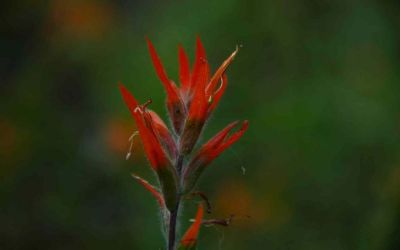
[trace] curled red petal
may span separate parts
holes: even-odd
[[[207,89],[206,91],[207,95],[211,95],[215,90],[218,84],[218,83],[225,72],[227,68],[231,63],[235,57],[238,51],[238,46],[233,53],[227,58],[217,70],[211,79],[207,87]]]
[[[134,174],[132,174],[132,177],[135,179],[145,188],[153,195],[159,204],[161,208],[165,207],[165,202],[163,197],[161,193],[153,186],[145,180],[138,176]]]
[[[202,220],[204,212],[203,205],[200,203],[198,207],[197,213],[195,219],[193,223],[189,228],[184,235],[181,240],[181,245],[184,247],[188,248],[193,247],[196,245],[199,232],[202,222]]]
[[[208,97],[210,102],[211,102],[209,107],[208,110],[208,114],[209,114],[215,109],[219,102],[222,96],[226,89],[227,85],[227,78],[226,74],[223,74],[222,76],[220,85],[218,89]]]
[[[179,74],[182,90],[185,92],[189,89],[190,85],[190,69],[189,60],[186,53],[181,45],[180,44],[178,48],[179,50]]]

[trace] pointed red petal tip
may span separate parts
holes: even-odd
[[[196,89],[198,84],[203,84],[203,81],[206,76],[209,72],[209,68],[207,60],[206,53],[199,36],[198,35],[196,42],[196,51],[195,62],[193,67],[193,71],[191,77],[191,81],[190,92],[192,92]],[[208,84],[206,82],[204,85]],[[205,89],[205,86],[202,88]],[[208,81],[208,79],[205,80]]]
[[[163,197],[159,191],[153,186],[150,184],[145,180],[138,176],[134,174],[132,174],[132,177],[135,179],[145,188],[155,197],[161,208],[165,207],[165,202]]]
[[[209,105],[208,112],[209,114],[215,109],[219,102],[226,89],[228,80],[226,74],[223,74],[222,76],[220,85],[217,90],[214,91],[214,93],[210,93],[210,94],[208,97],[209,102],[211,102],[210,107]]]
[[[150,39],[146,37],[146,39],[151,58],[158,77],[161,81],[167,93],[168,98],[170,102],[174,102],[179,101],[179,97],[177,92],[177,88],[173,82],[169,79],[167,75],[160,59]]]
[[[209,66],[206,57],[205,51],[199,37],[197,39],[196,57],[192,76],[190,92],[189,94],[192,98],[189,110],[189,120],[196,120],[204,122],[206,118],[208,104],[205,92],[206,86],[208,82],[209,78]]]
[[[237,46],[235,50],[227,59],[226,59],[214,74],[206,88],[206,96],[210,103],[210,106],[208,112],[209,113],[213,111],[219,102],[220,99],[225,91],[227,84],[227,78],[225,72],[227,68],[231,63],[239,50]],[[218,82],[219,84],[220,82],[219,87],[218,86]]]
[[[169,85],[169,79],[167,75],[156,51],[150,39],[146,37],[146,39],[147,43],[151,58],[157,74],[160,79],[164,84]]]
[[[222,76],[225,72],[227,68],[231,63],[234,59],[239,50],[238,46],[237,46],[234,52],[232,52],[230,56],[225,60],[217,70],[211,79],[210,82],[207,87],[207,94],[209,95],[213,92],[214,92],[216,87]]]
[[[137,101],[136,100],[133,96],[126,88],[121,82],[118,83],[119,87],[119,88],[124,100],[131,112],[133,112],[136,108],[138,105]]]
[[[200,228],[202,221],[204,211],[203,206],[200,202],[198,209],[195,219],[195,220],[188,230],[186,232],[182,238],[181,241],[181,245],[185,247],[192,247],[196,244]]]
[[[181,85],[183,91],[187,91],[190,86],[190,66],[188,57],[185,51],[182,46],[183,45],[179,45],[178,47],[179,53],[178,51],[179,63],[179,74]]]

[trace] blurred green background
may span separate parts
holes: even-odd
[[[213,70],[239,45],[243,46],[228,73],[229,86],[203,137],[205,141],[231,121],[238,119],[250,119],[250,129],[240,141],[213,163],[201,180],[200,188],[209,195],[215,211],[208,218],[222,218],[233,214],[238,215],[229,228],[205,227],[201,232],[199,249],[400,249],[400,70],[400,1],[387,1],[316,1],[246,1],[232,0],[210,1],[132,1],[125,0],[78,1],[42,1],[22,0],[1,2],[0,133],[0,249],[163,249],[164,241],[160,232],[156,201],[129,176],[135,171],[154,183],[154,178],[144,157],[139,140],[135,140],[132,158],[126,162],[125,157],[129,146],[128,139],[136,127],[118,92],[117,81],[121,81],[142,101],[153,98],[152,107],[165,118],[164,91],[154,72],[144,39],[147,34],[152,39],[171,77],[177,80],[177,44],[182,43],[193,60],[195,36],[200,34],[206,49]],[[195,203],[185,209],[183,229],[187,227],[195,212]]]

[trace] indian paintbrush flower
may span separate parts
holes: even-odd
[[[244,121],[236,132],[231,133],[234,128],[239,126],[240,122],[236,121],[230,124],[199,148],[196,153],[191,154],[198,141],[204,126],[219,102],[227,86],[226,70],[237,54],[238,48],[225,60],[211,77],[205,51],[199,37],[196,42],[196,52],[194,64],[191,71],[188,58],[182,46],[178,46],[179,74],[180,85],[179,87],[169,78],[157,53],[151,41],[146,38],[149,51],[157,75],[166,90],[166,105],[173,129],[172,132],[156,113],[148,108],[150,100],[141,105],[129,91],[120,83],[120,89],[122,96],[136,123],[145,153],[153,170],[157,175],[160,186],[159,190],[137,175],[132,176],[153,195],[159,203],[168,237],[168,250],[174,250],[176,246],[176,227],[179,210],[183,198],[191,193],[201,175],[208,165],[226,149],[236,142],[248,128],[248,122]],[[202,223],[203,207],[200,203],[195,221],[181,239],[179,249],[195,249],[199,230]]]

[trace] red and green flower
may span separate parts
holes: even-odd
[[[148,108],[149,102],[141,105],[129,91],[120,83],[120,89],[122,96],[136,123],[145,153],[153,170],[156,174],[160,185],[160,190],[134,174],[135,179],[149,191],[157,200],[163,213],[167,215],[164,222],[168,231],[169,239],[168,250],[175,249],[175,229],[178,212],[184,197],[190,193],[196,185],[201,175],[214,159],[243,136],[248,127],[248,121],[235,121],[227,126],[192,154],[202,132],[204,126],[215,109],[227,87],[227,80],[226,71],[238,52],[237,48],[222,64],[212,76],[210,70],[204,47],[197,37],[195,61],[192,67],[182,46],[178,46],[179,72],[179,86],[169,78],[157,53],[151,41],[147,39],[150,55],[157,75],[166,91],[166,106],[173,129],[171,131],[158,115]],[[197,236],[202,222],[203,208],[200,204],[195,221],[180,241],[180,249],[195,249],[197,241]],[[240,124],[240,128],[235,132],[231,131]]]

